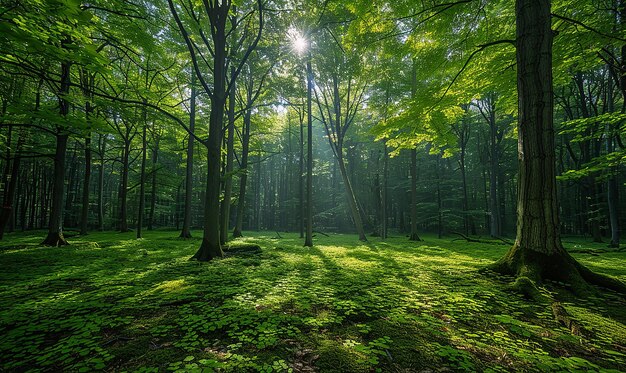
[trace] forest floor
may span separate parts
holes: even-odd
[[[626,299],[603,289],[596,297],[577,298],[567,291],[567,284],[546,284],[541,290],[558,300],[582,328],[579,336],[555,321],[550,304],[538,304],[506,290],[510,279],[476,272],[505,253],[509,246],[500,242],[476,243],[426,236],[424,242],[412,243],[400,235],[383,242],[376,238],[363,245],[350,235],[315,236],[315,248],[303,248],[297,234],[281,234],[282,239],[274,239],[275,233],[253,233],[235,242],[259,244],[262,252],[232,251],[224,258],[204,264],[188,260],[199,245],[199,239],[181,240],[174,231],[152,231],[141,240],[134,239],[134,233],[98,233],[72,238],[70,247],[48,248],[38,247],[44,232],[8,234],[0,244],[0,371],[179,371],[349,372],[520,371],[626,370]],[[580,239],[565,239],[566,245],[582,263],[599,272],[626,280],[626,252],[593,252],[607,246]]]

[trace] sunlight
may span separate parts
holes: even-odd
[[[299,55],[301,55],[307,50],[308,44],[307,40],[301,32],[296,29],[292,27],[288,30],[287,35],[291,43],[292,50]]]

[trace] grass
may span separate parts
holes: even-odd
[[[235,250],[222,259],[205,264],[187,260],[199,245],[199,239],[181,240],[174,231],[146,232],[144,240],[135,240],[132,233],[99,233],[71,239],[71,247],[47,248],[37,246],[44,234],[9,234],[0,245],[0,371],[91,371],[95,370],[148,372],[165,371],[288,371],[389,372],[436,371],[618,371],[626,368],[626,299],[606,290],[597,297],[579,300],[568,293],[566,284],[546,284],[541,291],[552,293],[587,331],[577,337],[554,320],[549,305],[537,304],[507,290],[508,278],[481,275],[476,270],[502,256],[508,247],[502,244],[469,243],[425,236],[426,242],[410,243],[404,236],[362,244],[352,235],[316,236],[316,247],[307,249],[295,234],[281,234],[283,239],[273,239],[274,233],[248,233],[249,237],[234,241],[261,245],[262,251]],[[575,253],[576,258],[594,270],[626,280],[626,252],[611,252],[599,254]],[[602,248],[581,240],[564,240],[568,249]]]

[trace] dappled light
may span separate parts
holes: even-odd
[[[622,237],[626,214],[626,0],[370,0],[364,1],[192,0],[8,0],[0,2],[0,372],[279,372],[283,373],[340,372],[617,372],[626,368],[626,253]]]

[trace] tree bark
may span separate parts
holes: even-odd
[[[99,232],[104,230],[104,205],[103,201],[104,189],[104,172],[105,162],[106,140],[106,135],[99,135],[99,141],[100,163],[98,174],[98,200],[97,205],[98,213],[97,211],[98,227]]]
[[[18,179],[21,160],[20,153],[24,140],[24,136],[20,133],[18,139],[14,158],[12,164],[11,163],[9,158],[7,158],[6,170],[11,169],[10,174],[9,174],[5,176],[5,181],[6,188],[4,193],[2,209],[0,211],[0,241],[3,237],[6,226],[13,212],[13,203]],[[10,144],[7,147],[7,154],[9,154]],[[10,141],[10,137],[8,137],[8,141]],[[6,179],[8,175],[8,181]]]
[[[192,238],[191,231],[191,220],[192,222],[191,210],[193,187],[193,164],[194,142],[193,136],[190,133],[188,137],[186,160],[186,166],[185,187],[183,227],[179,237],[186,239]],[[196,104],[196,96],[197,94],[195,81],[196,79],[195,72],[192,72],[191,85],[191,98],[190,107],[189,130],[193,134],[195,130]]]
[[[517,79],[519,114],[518,123],[518,155],[519,163],[517,236],[514,244],[507,254],[491,267],[494,271],[518,276],[518,281],[524,278],[539,282],[544,279],[549,278],[569,283],[576,292],[589,292],[588,283],[595,283],[619,291],[626,292],[626,286],[616,279],[598,275],[583,267],[564,250],[560,236],[556,184],[553,115],[552,60],[552,37],[550,7],[550,0],[516,0],[517,43]]]
[[[417,232],[417,152],[416,148],[412,148],[410,152],[411,162],[410,174],[411,176],[411,203],[410,212],[411,216],[410,221],[410,232],[409,241],[422,241]]]
[[[220,243],[225,244],[228,240],[228,235],[230,219],[230,215],[232,191],[232,176],[234,157],[234,133],[235,111],[235,83],[233,83],[230,92],[228,102],[228,110],[227,114],[228,118],[227,136],[226,143],[226,160],[224,182],[224,198],[222,202],[221,211],[220,236]],[[231,65],[231,81],[235,80],[235,67]]]
[[[313,77],[311,63],[311,53],[309,50],[306,64],[307,76],[307,162],[306,191],[306,220],[305,241],[304,246],[309,247],[313,247],[312,232],[313,234],[312,221],[313,214],[312,211],[313,206],[312,199],[312,174],[313,170],[312,131],[312,88],[313,90],[312,81]]]
[[[152,171],[150,199],[150,207],[148,217],[147,228],[150,232],[154,227],[155,216],[156,204],[157,195],[156,197],[157,177],[158,148],[160,140],[157,136],[154,140],[152,155]]]
[[[57,127],[56,136],[56,145],[54,161],[53,187],[51,208],[47,236],[42,243],[42,245],[53,246],[69,245],[63,234],[63,204],[65,173],[65,159],[69,135],[61,127]],[[60,112],[61,117],[66,117],[69,113],[70,104],[67,98],[70,92],[71,80],[70,70],[72,62],[66,61],[61,63],[61,84],[58,96]],[[63,46],[72,42],[69,36],[63,43]]]
[[[92,154],[91,149],[91,134],[88,134],[85,139],[85,166],[83,182],[82,199],[82,206],[80,228],[80,234],[85,236],[88,232],[89,204],[89,194],[90,188],[89,188],[91,173]],[[90,106],[88,102],[86,106]]]
[[[201,246],[193,257],[200,261],[208,261],[214,258],[223,256],[220,240],[220,179],[222,127],[227,92],[225,79],[226,75],[226,45],[225,23],[228,16],[230,5],[230,1],[223,1],[212,8],[215,19],[214,31],[213,92],[211,99],[211,111],[209,121],[209,136],[208,143],[206,196],[204,216],[204,234]]]
[[[138,239],[142,238],[142,230],[144,221],[145,199],[145,180],[146,172],[147,150],[147,112],[144,106],[143,113],[142,143],[140,179],[139,186],[140,187],[139,194],[139,204],[138,208],[137,217],[136,238]]]
[[[129,162],[130,144],[131,146],[130,140],[124,139],[124,146],[122,151],[121,178],[120,184],[119,195],[120,206],[118,227],[120,232],[124,233],[129,231],[127,220],[127,204],[128,182]]]
[[[385,141],[383,152],[383,178],[381,196],[381,239],[385,240],[388,236],[388,224],[387,220],[388,200],[388,172],[389,154],[388,147]]]
[[[237,210],[236,224],[233,233],[233,237],[242,237],[243,220],[245,209],[245,198],[247,185],[248,171],[249,142],[250,140],[251,108],[244,113],[244,121],[242,137],[242,149],[241,168],[241,172]]]

